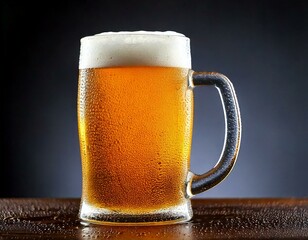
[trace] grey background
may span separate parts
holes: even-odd
[[[308,197],[307,176],[308,169],[307,148],[307,132],[308,17],[308,1],[168,1],[115,1],[63,1],[59,3],[45,1],[34,4],[28,1],[17,4],[15,1],[2,1],[1,33],[2,37],[1,112],[1,130],[0,197],[81,197],[81,168],[77,128],[76,104],[79,49],[81,37],[105,31],[136,30],[171,30],[180,32],[191,38],[192,63],[194,71],[218,71],[229,77],[233,83],[237,94],[241,110],[243,125],[243,132],[241,148],[237,163],[228,178],[214,188],[197,197]],[[197,173],[201,173],[209,169],[217,162],[222,147],[224,132],[223,115],[219,97],[215,88],[205,87],[195,89],[195,122],[192,152],[192,170]]]

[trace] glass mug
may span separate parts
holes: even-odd
[[[80,50],[78,90],[78,127],[82,167],[82,193],[79,217],[86,223],[111,224],[166,224],[189,221],[192,217],[191,197],[216,185],[228,175],[234,165],[239,151],[241,135],[241,119],[236,95],[231,82],[223,74],[208,72],[195,72],[191,70],[190,39],[176,32],[155,32],[138,31],[134,32],[108,32],[82,38]],[[189,171],[193,121],[193,88],[200,85],[214,85],[218,90],[222,100],[225,117],[226,134],[221,156],[216,165],[209,171],[199,176]]]

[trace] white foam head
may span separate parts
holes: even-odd
[[[135,31],[133,32],[106,32],[82,38],[81,41],[79,65],[79,69],[122,66],[161,66],[172,67],[191,68],[190,40],[182,34],[171,31],[162,32],[156,31]]]

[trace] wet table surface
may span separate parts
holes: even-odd
[[[308,199],[297,199],[293,198],[277,199],[193,199],[192,201],[194,216],[192,220],[188,222],[179,224],[155,226],[114,226],[94,225],[86,226],[82,225],[78,219],[78,211],[80,199],[19,198],[5,198],[0,200],[0,239],[126,239],[229,239],[308,239]]]

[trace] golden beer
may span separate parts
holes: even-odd
[[[84,223],[115,224],[160,224],[182,222],[192,219],[191,197],[214,186],[223,180],[231,170],[235,162],[239,148],[241,128],[240,115],[234,90],[230,81],[223,75],[216,73],[197,73],[191,70],[190,39],[182,34],[174,32],[138,31],[134,32],[106,32],[82,38],[80,48],[78,90],[78,127],[82,167],[82,197],[78,216]],[[193,120],[193,88],[200,85],[213,85],[217,87],[221,96],[226,122],[226,136],[222,154],[216,165],[209,171],[198,176],[190,172],[190,160]]]
[[[188,86],[187,76],[189,70],[185,68],[140,66],[130,66],[128,67],[93,68],[79,70],[78,111],[78,121],[83,177],[83,190],[82,199],[87,204],[102,209],[106,209],[127,214],[143,214],[157,210],[182,205],[187,201],[185,185],[189,168],[192,132],[193,102],[193,92]]]

